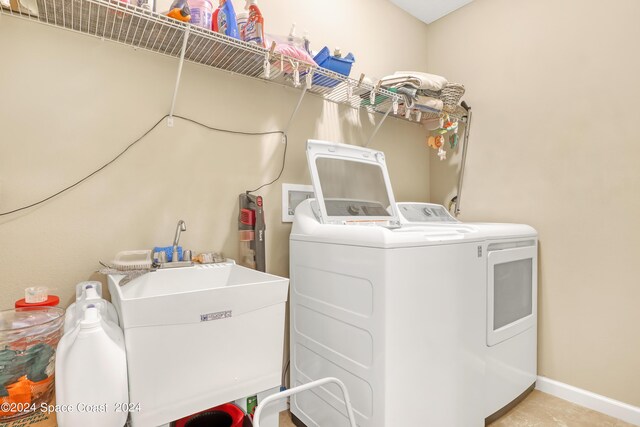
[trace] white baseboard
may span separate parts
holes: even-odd
[[[604,396],[544,377],[538,375],[536,385],[536,389],[554,396],[593,410],[619,419],[640,427],[640,407],[636,407]]]

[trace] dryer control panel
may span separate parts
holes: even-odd
[[[459,223],[459,221],[450,214],[444,206],[438,204],[406,202],[397,203],[397,207],[400,214],[401,223],[406,224],[437,223]]]

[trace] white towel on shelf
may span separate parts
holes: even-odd
[[[435,98],[424,96],[418,96],[414,103],[413,108],[421,110],[421,111],[438,113],[443,110],[443,101]]]
[[[381,78],[381,85],[387,87],[396,87],[406,85],[410,85],[418,89],[425,89],[433,91],[441,91],[448,82],[446,78],[439,76],[427,73],[412,71],[397,71],[392,75]]]

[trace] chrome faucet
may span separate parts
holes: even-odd
[[[172,262],[179,262],[178,246],[181,233],[187,230],[186,228],[186,224],[183,220],[179,220],[177,224],[176,231],[173,243],[172,252]]]

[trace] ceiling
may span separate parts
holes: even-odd
[[[412,15],[428,24],[471,2],[473,0],[390,0],[396,5]]]

